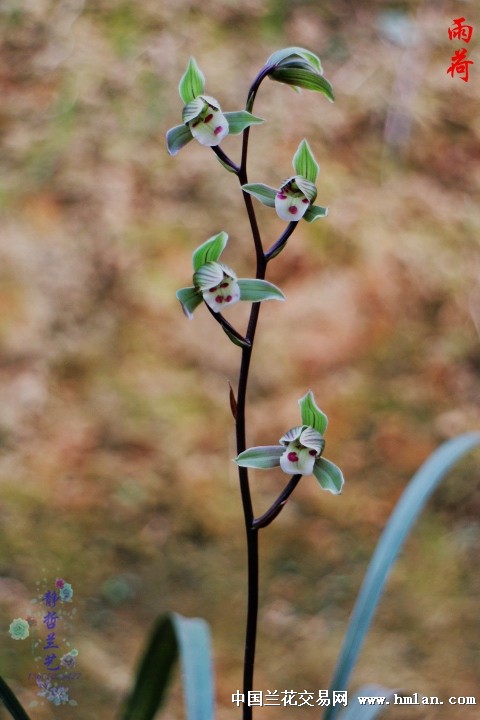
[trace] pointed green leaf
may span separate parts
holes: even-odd
[[[334,494],[340,494],[344,483],[344,478],[340,469],[336,465],[322,457],[320,457],[315,462],[313,469],[313,473],[322,488]]]
[[[185,618],[175,613],[171,613],[160,618],[156,623],[140,664],[132,693],[125,705],[121,716],[122,720],[153,720],[164,701],[176,658],[180,656],[186,711],[186,720],[211,720],[214,716],[214,694],[210,639],[208,627],[203,620],[196,618]]]
[[[201,293],[194,287],[182,288],[176,292],[176,296],[182,305],[182,308],[186,316],[190,319],[193,317],[193,312],[203,299]]]
[[[480,447],[480,433],[469,432],[449,440],[433,452],[411,479],[395,507],[385,527],[372,557],[350,619],[342,648],[333,677],[330,690],[346,690],[350,676],[354,669],[364,641],[373,618],[386,582],[410,532],[430,497],[455,464],[474,449]],[[338,714],[339,706],[335,705],[326,709],[325,720],[334,720]]]
[[[298,400],[303,424],[312,427],[323,435],[324,435],[328,424],[328,417],[320,410],[315,401],[314,396],[310,389],[299,401]]]
[[[191,57],[187,69],[181,79],[179,85],[179,93],[182,100],[186,105],[204,92],[205,86],[205,78],[193,57]]]
[[[319,171],[319,166],[315,159],[307,141],[304,139],[299,145],[293,159],[293,166],[296,174],[301,176],[315,185]]]
[[[229,330],[226,326],[222,325],[221,327],[232,342],[234,344],[238,346],[243,348],[247,348],[251,347],[251,343],[248,342],[238,335],[235,334]]]
[[[249,448],[238,455],[235,461],[239,466],[261,469],[269,469],[280,465],[280,458],[284,453],[286,449],[282,446],[259,446],[257,447]]]
[[[290,85],[297,87],[301,87],[310,90],[320,92],[326,95],[328,99],[332,102],[334,101],[334,94],[331,84],[322,76],[302,68],[282,68],[280,67],[272,71],[270,74],[271,79]]]
[[[234,135],[243,132],[244,129],[252,125],[264,123],[264,120],[246,111],[239,111],[235,112],[225,112],[224,115],[228,122],[230,134]]]
[[[284,66],[284,64],[299,63],[306,68],[310,68],[321,75],[323,74],[323,70],[320,59],[313,53],[301,47],[290,47],[277,51],[271,55],[267,61],[266,65]]]
[[[310,223],[320,218],[328,216],[328,208],[315,205],[311,205],[308,209],[304,215],[304,219]]]
[[[252,195],[266,206],[274,208],[275,206],[275,198],[278,191],[268,186],[260,183],[255,184],[246,184],[242,186],[242,190]]]
[[[193,265],[194,271],[198,270],[208,262],[217,262],[228,241],[228,234],[222,230],[220,233],[211,237],[195,250],[193,254]]]
[[[197,97],[186,105],[183,109],[182,114],[182,120],[185,124],[197,118],[201,114],[205,107],[204,101],[201,97]]]
[[[276,286],[268,281],[257,279],[238,279],[237,283],[240,289],[240,299],[244,301],[256,302],[260,301],[273,299],[280,300],[285,300],[285,297],[282,291]]]
[[[181,148],[193,139],[190,129],[185,125],[181,125],[171,128],[166,135],[168,153],[173,156],[177,154]]]
[[[0,705],[3,704],[14,720],[30,720],[30,718],[27,714],[11,689],[5,681],[0,676]]]

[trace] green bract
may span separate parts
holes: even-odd
[[[274,208],[280,218],[288,222],[296,222],[304,217],[309,223],[328,214],[328,209],[324,207],[313,205],[317,195],[315,184],[319,171],[319,166],[315,159],[307,141],[304,139],[299,145],[292,162],[296,175],[287,179],[278,190],[261,183],[243,184],[242,189],[255,197],[266,206]]]
[[[239,454],[235,460],[239,466],[261,469],[266,469],[280,466],[285,473],[296,475],[314,475],[322,488],[334,494],[340,494],[344,483],[343,475],[340,469],[335,465],[321,456],[325,445],[324,435],[328,422],[327,417],[317,406],[312,391],[308,391],[299,401],[302,424],[291,429],[280,439],[280,446],[262,446],[250,448]]]
[[[219,261],[220,256],[226,246],[229,236],[223,231],[210,238],[193,252],[193,286],[178,290],[176,294],[187,317],[191,318],[196,307],[204,300],[213,311],[218,313],[226,307],[234,304],[240,300],[254,302],[273,299],[284,301],[285,297],[280,289],[273,284],[264,280],[254,279],[239,279],[231,268]]]
[[[263,120],[246,111],[223,113],[217,100],[205,94],[205,77],[192,57],[179,84],[179,92],[181,99],[185,103],[182,114],[183,124],[170,129],[166,134],[168,152],[173,156],[194,137],[201,145],[213,147],[220,144],[223,139],[229,134],[238,134],[251,125],[264,122]]]
[[[332,103],[335,99],[331,84],[323,77],[323,70],[320,59],[313,53],[303,48],[297,47],[291,47],[273,53],[267,61],[266,66],[271,68],[268,75],[271,79],[290,85],[296,88],[303,88],[323,93]]]

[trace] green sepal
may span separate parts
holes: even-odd
[[[221,283],[224,277],[224,271],[221,263],[215,262],[208,262],[203,265],[194,273],[193,278],[194,285],[203,293],[205,291],[215,287]]]
[[[228,234],[222,230],[220,233],[211,237],[195,250],[193,254],[193,268],[196,273],[203,265],[209,262],[217,262],[221,254],[225,248],[228,241]]]
[[[316,460],[313,469],[313,473],[322,488],[336,495],[341,493],[343,487],[344,481],[343,473],[338,466],[322,457]]]
[[[197,97],[185,105],[182,112],[182,120],[185,124],[197,118],[202,112],[205,107],[205,103],[202,97]]]
[[[269,469],[280,465],[280,459],[286,449],[282,446],[259,446],[257,447],[249,448],[238,455],[235,461],[239,466],[260,469]]]
[[[261,183],[254,183],[250,184],[246,184],[242,186],[242,190],[252,195],[266,206],[274,208],[275,206],[275,198],[278,191],[273,188]]]
[[[319,171],[319,166],[315,159],[307,141],[304,139],[299,145],[297,150],[293,158],[293,166],[296,174],[305,178],[311,183],[315,184]]]
[[[314,202],[317,196],[317,189],[313,182],[311,182],[304,177],[298,175],[293,178],[300,191],[307,197],[310,202]]]
[[[334,95],[332,86],[323,76],[302,68],[291,67],[286,69],[281,67],[273,70],[268,77],[282,83],[315,91],[325,94],[330,101],[334,102]]]
[[[247,348],[251,347],[251,343],[248,342],[242,339],[230,331],[226,326],[222,325],[221,327],[232,342],[234,344],[242,348]]]
[[[194,58],[191,57],[187,69],[181,79],[179,85],[179,93],[182,100],[186,105],[204,92],[205,88],[205,77],[199,68]]]
[[[302,421],[303,424],[312,427],[323,435],[327,429],[328,419],[326,415],[318,408],[311,390],[310,390],[298,401],[300,409]]]
[[[328,216],[328,208],[315,205],[311,205],[307,210],[303,217],[307,222],[311,223],[320,218]]]
[[[310,69],[322,76],[323,70],[320,59],[313,53],[301,47],[288,47],[273,53],[268,59],[266,65],[270,65],[278,67],[291,66],[291,65]]]
[[[238,279],[237,283],[240,290],[240,299],[244,301],[256,302],[273,299],[280,300],[285,300],[285,296],[281,290],[276,286],[268,281],[257,279]]]
[[[190,287],[186,288],[182,288],[176,292],[176,296],[179,301],[186,316],[190,319],[193,317],[193,312],[203,300],[201,293],[194,287]]]
[[[246,128],[252,125],[260,124],[264,122],[264,120],[246,111],[239,111],[235,112],[225,112],[224,115],[228,122],[229,128],[229,133],[235,135],[241,133]]]
[[[190,129],[185,125],[180,125],[172,128],[166,133],[167,148],[170,155],[174,156],[178,153],[180,149],[193,139]]]

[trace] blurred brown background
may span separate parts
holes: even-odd
[[[348,483],[341,498],[322,493],[312,478],[305,478],[278,521],[262,533],[261,614],[255,689],[326,689],[356,593],[382,526],[410,476],[441,441],[480,425],[479,159],[480,15],[474,2],[232,1],[3,0],[0,4],[1,174],[0,319],[0,607],[2,626],[0,669],[27,705],[37,697],[28,673],[38,671],[27,644],[10,640],[9,621],[25,614],[40,578],[63,577],[73,585],[78,613],[74,633],[82,679],[70,685],[78,708],[35,707],[32,718],[113,719],[126,692],[147,631],[159,613],[169,610],[205,617],[213,626],[219,718],[239,717],[229,698],[241,683],[245,595],[244,529],[234,466],[234,441],[226,381],[237,381],[239,353],[202,307],[189,323],[175,298],[175,289],[190,284],[192,249],[223,228],[231,237],[224,259],[243,277],[253,274],[252,245],[235,178],[224,171],[211,151],[192,142],[175,159],[166,155],[164,133],[182,119],[177,83],[192,54],[206,75],[207,89],[228,111],[243,108],[249,85],[272,51],[288,45],[305,46],[319,54],[338,98],[333,106],[322,96],[265,81],[253,111],[269,121],[252,132],[249,179],[277,186],[292,173],[291,158],[301,138],[307,137],[321,166],[317,202],[330,208],[328,219],[301,225],[268,274],[285,291],[288,303],[264,303],[251,375],[248,438],[250,444],[272,444],[298,420],[297,400],[310,387],[330,419],[326,455],[343,468]],[[429,695],[480,695],[479,458],[465,461],[436,495],[412,537],[390,583],[352,684],[373,681]],[[448,40],[447,29],[462,14],[474,28],[469,83],[446,73],[452,54],[462,43]],[[273,500],[287,478],[279,471],[253,473],[255,507],[259,515]],[[390,709],[390,717],[474,719],[478,708]],[[266,247],[275,241],[285,227],[272,211],[256,204]],[[165,717],[183,718],[178,682]],[[224,150],[238,160],[240,138],[226,138]],[[241,328],[248,308],[236,307],[228,317]],[[319,718],[320,710],[297,708],[295,718]],[[287,718],[293,710],[256,710],[268,717]]]

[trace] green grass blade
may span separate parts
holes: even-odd
[[[210,641],[208,627],[203,620],[196,618],[185,618],[175,613],[171,613],[161,617],[156,623],[139,666],[133,691],[127,701],[121,716],[122,720],[152,720],[164,702],[176,659],[180,658],[182,671],[187,720],[213,720],[214,713],[213,708],[214,696]]]
[[[0,676],[0,705],[3,704],[14,720],[30,720],[30,719],[13,692],[5,681]]]
[[[387,578],[399,554],[410,531],[432,493],[436,489],[450,469],[465,455],[480,444],[480,433],[466,433],[446,442],[433,453],[412,478],[397,504],[381,536],[367,571],[354,608],[331,685],[331,690],[345,690],[373,617]],[[333,720],[341,707],[337,705],[326,709],[325,720]]]

